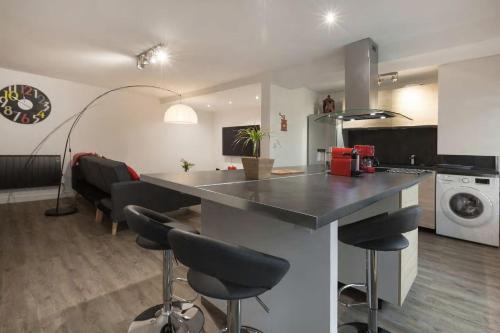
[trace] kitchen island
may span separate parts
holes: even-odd
[[[337,332],[337,282],[364,282],[364,251],[343,245],[339,246],[337,231],[339,225],[355,222],[368,217],[418,203],[418,184],[426,175],[391,174],[387,173],[365,174],[357,178],[332,176],[317,167],[304,167],[302,175],[274,176],[266,180],[246,180],[243,171],[207,171],[178,174],[148,174],[140,177],[144,181],[202,198],[202,233],[208,236],[234,243],[290,260],[291,269],[280,284],[261,297],[272,310],[267,314],[254,299],[244,300],[242,307],[243,323],[268,332]],[[403,252],[380,257],[380,298],[401,305],[416,276],[417,254],[417,232],[407,235],[411,246]],[[225,304],[211,299],[216,306],[225,312]]]

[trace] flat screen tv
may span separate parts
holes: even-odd
[[[247,126],[225,127],[222,128],[222,148],[224,156],[252,156],[252,145],[250,144],[244,147],[242,142],[236,145],[233,144],[238,130],[248,128],[255,128],[260,129],[260,125],[245,125]],[[260,146],[258,153],[260,157]]]

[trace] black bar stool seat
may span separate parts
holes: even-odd
[[[357,322],[345,324],[339,327],[339,332],[344,333],[384,333],[389,332],[378,326],[378,305],[377,286],[378,282],[377,261],[377,252],[397,251],[401,251],[409,246],[409,242],[403,234],[415,230],[418,226],[421,210],[419,206],[410,206],[390,214],[382,214],[354,223],[339,227],[338,232],[338,236],[340,241],[346,244],[360,248],[365,249],[367,253],[366,268],[366,283],[362,284],[358,283],[346,285],[339,290],[339,299],[343,291],[351,287],[364,287],[367,291],[367,304],[369,307],[368,323],[363,323]],[[352,306],[349,303],[343,305]]]
[[[270,290],[280,282],[291,266],[287,260],[259,252],[243,247],[216,240],[202,235],[198,235],[179,230],[173,230],[168,234],[169,241],[178,260],[189,268],[188,275],[188,282],[193,289],[202,295],[228,301],[228,323],[227,332],[231,333],[250,332],[261,332],[256,329],[242,326],[240,317],[241,307],[241,300],[254,297],[262,304],[258,296]]]
[[[418,228],[418,220],[421,210],[418,206],[411,206],[399,210],[391,214],[385,213],[343,226],[339,227],[338,234],[339,240],[345,244],[351,245],[369,250],[392,251],[398,251],[410,246],[407,240],[402,234]]]
[[[359,243],[353,246],[369,250],[382,251],[386,252],[389,251],[399,251],[404,249],[408,247],[409,245],[407,238],[402,235],[395,235],[383,238]]]
[[[268,290],[268,289],[260,287],[248,287],[221,280],[215,277],[193,270],[189,270],[187,275],[190,286],[197,292],[208,297],[225,300],[234,300],[251,298],[262,294]]]
[[[155,240],[151,240],[151,236],[153,235],[148,235],[150,238],[148,238],[138,235],[136,238],[136,242],[140,247],[151,250],[160,250],[164,251],[167,250],[171,250],[170,244],[168,243],[168,239],[161,237],[155,237]],[[198,233],[197,230],[188,225],[184,223],[178,222],[173,222],[171,219],[165,220],[163,215],[153,212],[155,215],[155,220],[164,224],[162,225],[169,229],[164,229],[163,233],[167,233],[172,229],[180,229],[189,232],[194,233]],[[160,216],[164,222],[160,222]],[[161,233],[158,234],[161,235]]]

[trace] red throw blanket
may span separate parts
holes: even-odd
[[[94,156],[98,156],[97,153],[85,152],[81,152],[77,153],[73,156],[71,164],[71,167],[78,165],[80,158],[84,156],[90,156],[88,155]]]

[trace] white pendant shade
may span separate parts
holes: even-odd
[[[176,104],[169,107],[166,111],[164,117],[164,123],[183,124],[198,124],[198,117],[196,113],[193,108],[187,105],[183,104]]]

